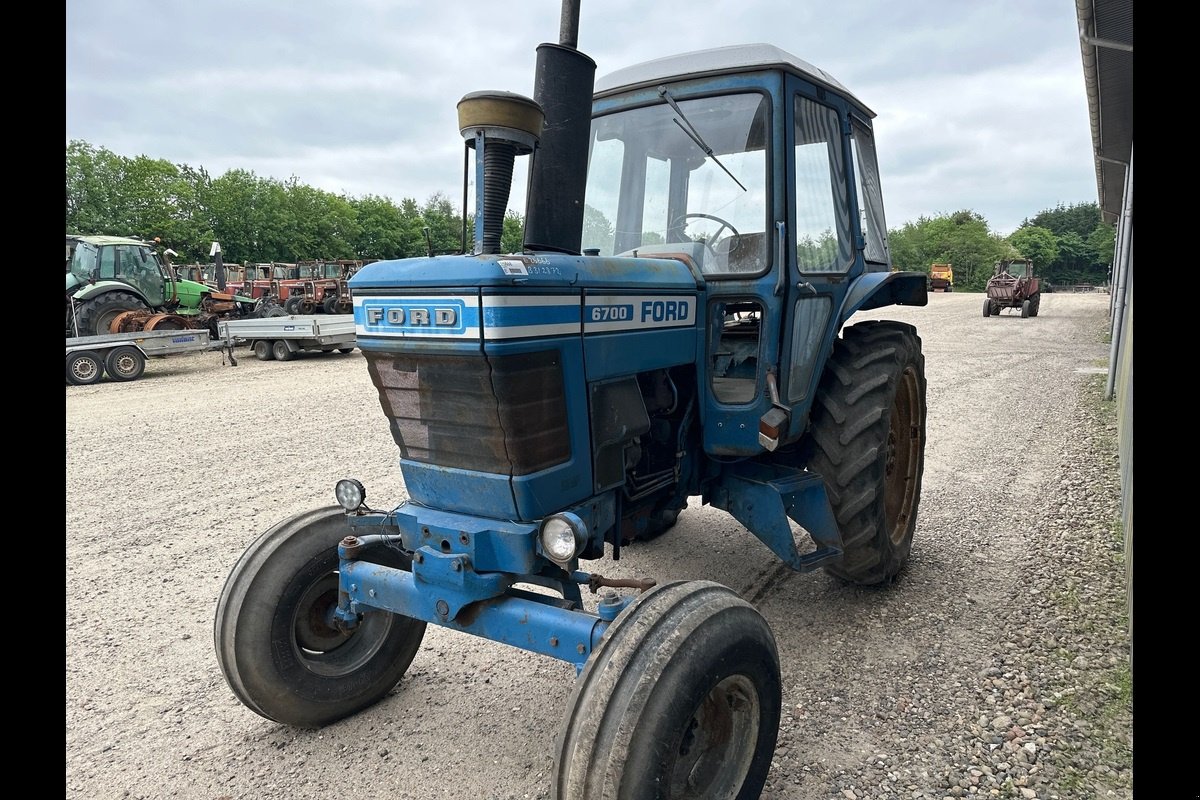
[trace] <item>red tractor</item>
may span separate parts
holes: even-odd
[[[1036,317],[1039,311],[1041,291],[1039,278],[1035,274],[1033,263],[1031,259],[1011,259],[998,262],[986,287],[986,296],[983,308],[983,316],[988,317],[1000,314],[1001,310],[1008,308],[1019,309],[1021,318]]]

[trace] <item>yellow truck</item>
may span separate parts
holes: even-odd
[[[935,263],[931,265],[929,284],[928,288],[931,291],[941,290],[945,292],[949,292],[953,291],[953,276],[952,265],[949,263]]]

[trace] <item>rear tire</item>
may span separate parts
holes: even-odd
[[[105,370],[113,381],[132,381],[142,376],[146,366],[146,359],[142,352],[135,347],[126,345],[115,348],[108,353],[105,358]]]
[[[111,291],[82,303],[77,307],[76,316],[80,336],[105,335],[111,333],[111,323],[122,313],[128,311],[149,311],[148,307],[133,294],[122,291]]]
[[[815,397],[808,437],[803,444],[804,463],[824,478],[829,500],[841,531],[844,553],[840,562],[824,567],[828,573],[855,584],[872,585],[891,581],[907,561],[916,524],[923,473],[926,420],[926,382],[920,338],[912,325],[893,321],[870,321],[848,327],[836,342]]]
[[[294,354],[287,345],[286,340],[275,340],[272,344],[272,353],[275,360],[283,362],[292,360]]]
[[[378,702],[396,686],[418,652],[427,623],[385,611],[369,611],[359,616],[359,626],[347,634],[327,624],[338,597],[338,542],[352,531],[341,508],[334,506],[297,514],[272,527],[251,544],[231,571],[219,598],[214,621],[214,641],[218,663],[233,693],[244,705],[264,717],[282,724],[313,728],[330,724]],[[400,569],[411,570],[409,558],[387,547],[372,550],[371,561]]]
[[[1040,300],[1041,294],[1039,291],[1030,298],[1031,307],[1030,308],[1030,317],[1037,317],[1040,309]]]
[[[74,352],[66,357],[66,382],[73,385],[89,385],[94,384],[102,378],[104,373],[103,361],[98,353],[91,351]]]
[[[782,700],[779,658],[773,634],[760,612],[725,586],[705,580],[668,583],[646,592],[616,618],[581,672],[568,702],[568,712],[558,736],[552,783],[554,800],[613,800],[629,798],[702,798],[706,800],[755,800],[760,797],[776,746]]]
[[[256,340],[253,345],[253,351],[256,358],[261,361],[268,361],[274,358],[272,343],[266,340]]]

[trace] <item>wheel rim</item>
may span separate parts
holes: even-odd
[[[753,761],[762,710],[758,694],[749,678],[743,675],[732,675],[719,682],[701,702],[681,740],[671,782],[671,798],[695,798],[699,800],[730,800],[737,796]]]
[[[72,374],[77,380],[84,381],[90,380],[97,374],[98,370],[96,364],[86,359],[82,359],[72,364]]]
[[[919,383],[915,370],[909,366],[901,375],[892,409],[888,435],[884,484],[885,518],[889,527],[889,537],[894,544],[900,545],[905,541],[919,484],[917,479],[921,449],[921,429]]]
[[[299,661],[311,671],[319,675],[336,677],[352,674],[369,661],[385,643],[393,621],[393,614],[377,611],[358,615],[359,625],[351,631],[343,632],[334,625],[338,599],[338,573],[332,571],[313,582],[303,594],[296,608],[293,620],[293,650]]]
[[[133,373],[136,369],[136,361],[133,356],[126,354],[120,354],[114,359],[113,366],[114,370],[122,375],[128,375]]]

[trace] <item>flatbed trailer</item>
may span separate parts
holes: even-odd
[[[353,314],[330,315],[326,314],[315,314],[218,321],[218,333],[222,346],[231,350],[235,345],[248,345],[259,360],[289,361],[299,352],[308,351],[350,353],[356,348],[356,334]]]
[[[73,385],[89,385],[100,381],[106,374],[113,381],[132,381],[143,375],[148,358],[167,356],[213,349],[208,329],[140,332],[66,338],[66,383]]]

